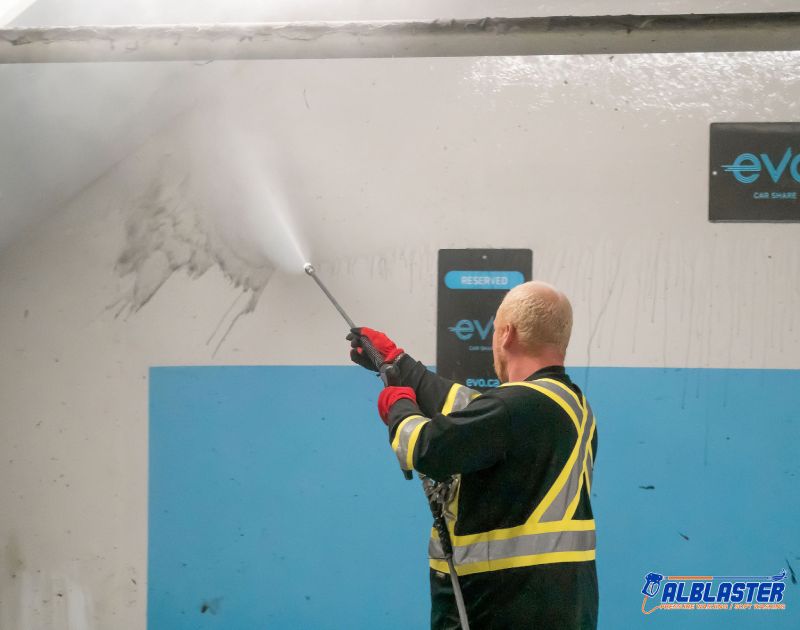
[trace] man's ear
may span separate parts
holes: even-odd
[[[518,334],[514,325],[510,323],[503,325],[500,332],[501,334],[501,348],[508,349],[512,344],[516,342]]]

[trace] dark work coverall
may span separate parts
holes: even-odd
[[[455,561],[472,630],[529,628],[539,630],[595,629],[598,615],[598,591],[595,561],[594,519],[590,502],[591,473],[598,445],[593,415],[581,392],[560,366],[547,367],[531,375],[524,384],[507,384],[480,395],[428,371],[422,364],[404,354],[397,362],[403,385],[414,388],[418,404],[402,399],[392,406],[389,417],[390,440],[401,463],[437,481],[449,481],[452,485],[448,524],[453,540]],[[431,627],[435,630],[460,629],[456,606],[446,562],[437,557],[438,535],[431,534]]]

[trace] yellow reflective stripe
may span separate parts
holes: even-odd
[[[582,476],[584,477],[586,485],[587,490],[587,494],[591,492],[591,483],[590,478],[588,472],[586,460],[585,459],[582,472]]]
[[[591,445],[596,429],[596,422],[593,420],[590,434],[587,443],[586,456],[584,461],[583,474],[585,477],[585,481],[587,490],[587,494],[591,492],[591,483],[592,485],[590,470],[593,470],[593,455]]]
[[[501,387],[514,386],[524,386],[535,390],[546,395],[555,402],[568,414],[580,436],[580,430],[578,418],[569,405],[558,395],[545,388],[535,385],[535,383],[527,382],[502,383]]]
[[[591,432],[587,445],[587,454],[588,456],[585,462],[584,469],[584,473],[586,477],[587,491],[591,492],[592,477],[591,472],[593,470],[594,458],[592,447],[592,442],[596,429],[596,422],[593,421]]]
[[[454,411],[459,411],[466,405],[466,401],[462,400],[459,400],[459,395],[463,390],[468,396],[469,402],[481,394],[480,393],[457,383],[451,387],[441,410],[442,415],[448,415]],[[455,408],[457,403],[460,403],[457,410]]]
[[[565,513],[565,518],[569,519],[573,518],[577,508],[580,499],[581,493],[583,486],[585,466],[585,458],[584,461],[579,478],[577,490],[574,497],[570,502]]]
[[[588,561],[596,559],[596,550],[578,551],[556,552],[515,557],[498,560],[479,562],[456,566],[456,571],[459,576],[505,569],[510,568],[516,568],[555,563]],[[429,564],[432,569],[445,573],[449,573],[449,568],[447,562],[442,560],[430,560]]]
[[[455,533],[455,525],[457,520],[461,483],[461,477],[459,474],[456,479],[458,479],[455,493],[450,503],[445,508],[445,522],[451,539],[451,543],[455,545],[458,538]],[[452,519],[447,518],[448,513],[452,514]]]
[[[401,431],[408,422],[414,418],[421,416],[415,415],[417,416],[412,415],[402,420],[397,427],[395,431],[395,436],[391,444],[392,449],[395,451],[398,449],[400,440]]]
[[[394,438],[391,445],[396,454],[400,446],[400,441],[403,430],[408,423],[414,420],[423,420],[412,431],[408,438],[406,446],[405,462],[400,463],[405,470],[413,470],[413,454],[420,431],[430,420],[418,414],[412,415],[402,420],[397,427]]]
[[[564,517],[566,519],[572,519],[578,506],[580,500],[582,488],[586,471],[586,460],[588,452],[588,443],[591,441],[595,426],[594,421],[592,423],[587,443],[587,447],[584,453],[583,461],[581,464],[581,470],[575,495],[568,505]],[[581,433],[581,437],[583,436],[583,432],[587,430],[585,424],[588,420],[588,407],[584,405],[584,416]],[[581,439],[579,438],[579,443]]]
[[[573,518],[579,504],[583,487],[584,481],[585,480],[587,484],[587,491],[590,491],[588,480],[587,464],[588,448],[587,448],[584,454],[584,458],[582,463],[578,486],[575,495],[568,506],[564,516],[565,519],[571,519]],[[594,425],[593,423],[591,431],[594,432]],[[589,439],[591,441],[591,433]]]
[[[441,411],[442,415],[447,415],[452,412],[452,410],[455,400],[456,395],[460,386],[459,384],[455,384],[451,386],[449,391],[444,404]]]
[[[413,470],[413,457],[414,451],[419,434],[422,429],[429,421],[428,419],[421,423],[414,429],[409,438],[408,443],[406,461],[406,470]]]
[[[595,529],[595,523],[593,519],[579,520],[566,520],[537,523],[529,523],[509,528],[493,530],[474,534],[460,535],[454,535],[451,529],[451,538],[454,545],[461,546],[482,542],[505,540],[525,535],[563,531],[587,531]]]
[[[429,559],[429,566],[433,569],[445,573],[449,573],[449,567],[447,561],[443,560]]]

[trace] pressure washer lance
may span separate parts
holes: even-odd
[[[378,371],[384,386],[399,385],[399,375],[393,365],[384,363],[382,356],[372,344],[366,336],[360,336],[360,340],[361,346],[374,366]],[[356,325],[316,274],[316,270],[311,263],[306,263],[304,266],[305,273],[312,277],[333,305],[346,321],[351,330],[357,328]],[[413,478],[408,475],[408,479]]]
[[[462,630],[470,630],[464,601],[453,559],[452,543],[444,516],[446,497],[449,485],[444,483],[437,483],[425,475],[419,474],[434,520],[434,526],[439,536],[440,543],[448,565],[450,575]],[[398,385],[400,381],[396,369],[393,365],[384,364],[382,356],[366,337],[360,336],[361,344],[364,351],[377,369],[385,386]],[[311,263],[305,263],[304,268],[305,273],[312,277],[320,288],[347,323],[350,329],[357,328],[355,324],[316,274],[316,270]],[[405,478],[409,480],[414,477],[411,471],[403,470]]]

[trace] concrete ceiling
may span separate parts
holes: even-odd
[[[194,108],[205,96],[220,90],[227,78],[238,70],[236,63],[218,64],[202,73],[191,72],[193,63],[132,63],[124,64],[59,64],[0,66],[0,249],[4,248],[28,228],[57,210],[182,113]],[[0,0],[0,19],[16,26],[103,24],[333,20],[428,19],[458,17],[617,14],[643,12],[642,3],[631,0],[553,0],[545,2],[474,0],[395,0],[377,3],[366,0],[317,0],[295,1],[233,0],[223,3],[213,0],[142,0],[126,3],[110,3],[99,0]],[[796,0],[741,0],[711,1],[664,0],[647,4],[647,13],[697,13],[796,10]]]

